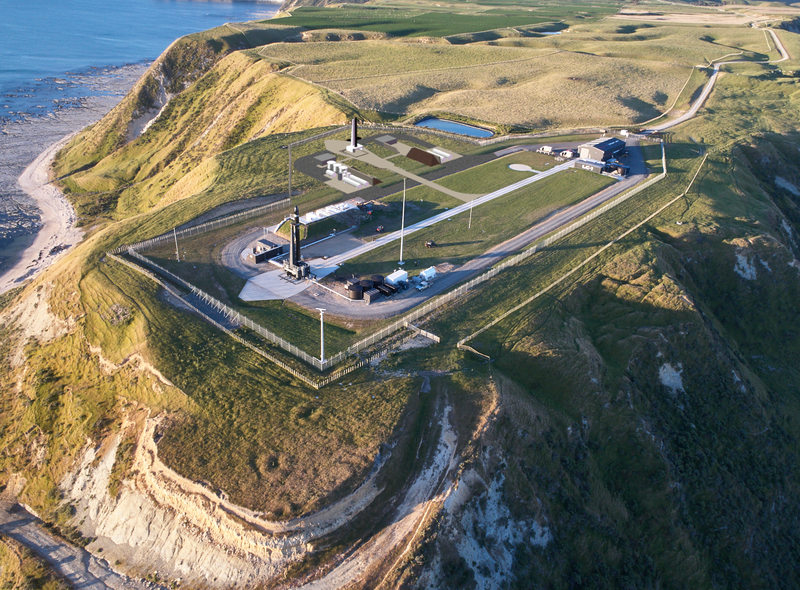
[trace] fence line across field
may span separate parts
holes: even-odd
[[[208,221],[198,225],[179,230],[174,230],[152,238],[132,244],[121,246],[110,252],[114,254],[126,253],[131,250],[142,250],[178,238],[198,235],[205,232],[229,226],[243,220],[255,217],[290,206],[291,201],[288,197],[279,201],[259,206],[243,211]]]
[[[350,356],[355,355],[401,329],[409,328],[411,323],[452,301],[464,295],[479,285],[497,276],[502,270],[518,264],[545,248],[658,182],[667,176],[665,147],[662,142],[662,173],[625,193],[601,207],[580,218],[559,231],[520,253],[510,258],[457,288],[430,301],[375,333],[362,339],[339,353],[323,361],[309,354],[282,338],[188,282],[137,252],[135,245],[128,247],[127,254],[154,268],[179,284],[187,288],[191,293],[222,314],[231,322],[245,326],[297,358],[307,363],[320,371],[324,371],[342,362]],[[296,371],[278,359],[274,359],[276,363],[296,375]],[[275,358],[262,351],[261,355],[271,360]],[[221,328],[239,340],[240,338],[222,326]],[[221,326],[217,321],[209,320],[216,326]],[[245,343],[248,347],[253,348],[253,344]],[[327,133],[337,132],[342,129],[337,129]],[[172,234],[165,234],[168,240]],[[347,372],[355,370],[348,367]],[[198,310],[201,315],[207,316]]]

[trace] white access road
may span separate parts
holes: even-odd
[[[524,179],[493,192],[482,196],[405,228],[403,235],[407,236],[417,231],[428,227],[488,202],[530,185],[574,166],[575,161],[567,161],[548,170]],[[286,299],[302,292],[313,283],[305,281],[290,282],[282,278],[283,270],[273,270],[249,279],[238,297],[245,301]],[[320,279],[332,273],[341,265],[349,260],[375,249],[399,240],[402,232],[396,231],[380,236],[372,241],[341,254],[324,260],[320,259],[310,261],[312,274]]]

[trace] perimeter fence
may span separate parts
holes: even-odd
[[[290,199],[286,199],[206,222],[202,224],[115,249],[108,254],[113,258],[155,280],[212,324],[246,346],[310,385],[319,388],[364,365],[369,360],[359,359],[353,364],[319,380],[311,379],[286,363],[242,338],[190,303],[153,274],[137,265],[114,255],[125,253],[157,271],[163,276],[187,289],[190,293],[218,312],[234,325],[246,327],[291,355],[320,371],[325,371],[381,341],[402,329],[410,329],[413,333],[400,341],[405,341],[418,333],[422,333],[438,342],[439,338],[418,328],[411,323],[467,294],[479,285],[497,276],[500,272],[525,260],[663,179],[667,175],[665,147],[662,141],[662,172],[657,176],[635,187],[601,207],[578,219],[559,231],[446,294],[439,296],[371,335],[366,337],[327,359],[319,359],[265,328],[237,310],[227,305],[141,254],[138,250],[150,247],[178,237],[185,237],[228,226],[243,220],[261,215],[290,205]],[[289,145],[298,145],[341,132],[348,127],[340,127]],[[398,131],[397,127],[370,125],[369,129],[384,129]],[[414,128],[416,132],[436,133],[425,128]],[[660,140],[643,136],[639,138]]]
[[[290,206],[291,201],[288,197],[279,201],[255,207],[251,209],[215,219],[195,226],[179,230],[174,230],[147,240],[128,245],[121,246],[111,251],[114,255],[134,250],[146,249],[177,238],[182,238],[195,235],[229,226],[244,220],[263,215]]]

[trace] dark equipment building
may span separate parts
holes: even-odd
[[[254,258],[256,263],[260,263],[268,261],[282,254],[285,248],[281,245],[266,244],[264,241],[264,245],[254,249]]]
[[[618,138],[615,137],[607,138],[602,137],[579,146],[579,154],[581,159],[584,159],[604,162],[614,157],[618,157],[624,153],[626,149],[626,143]]]
[[[290,231],[289,258],[283,262],[283,268],[287,275],[299,280],[308,277],[310,273],[310,266],[300,258],[300,230],[299,211],[297,206],[295,206],[293,215],[286,219],[290,224]]]

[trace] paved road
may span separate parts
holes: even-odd
[[[704,88],[701,94],[688,111],[683,115],[673,120],[671,120],[644,131],[643,134],[647,134],[665,130],[678,125],[694,117],[703,105],[713,89],[718,77],[720,67],[725,65],[741,63],[759,64],[760,63],[777,63],[788,60],[789,56],[779,37],[772,29],[761,29],[770,34],[776,47],[781,55],[781,59],[762,61],[739,60],[716,63],[713,67],[714,72]],[[758,23],[753,23],[752,27],[759,28],[755,25]]]
[[[165,587],[147,581],[132,579],[115,572],[106,561],[95,557],[85,550],[74,546],[54,536],[43,527],[41,521],[17,504],[0,503],[0,533],[24,545],[41,557],[74,588],[99,590],[108,589],[157,590]]]
[[[394,297],[368,305],[361,301],[352,302],[318,287],[312,287],[290,299],[303,307],[319,307],[324,305],[329,313],[337,316],[361,319],[376,319],[392,317],[407,311],[433,297],[450,289],[454,286],[473,277],[481,271],[494,265],[544,236],[560,228],[642,181],[648,175],[638,140],[631,138],[628,142],[630,173],[625,179],[569,208],[560,211],[546,218],[524,232],[501,244],[450,272],[438,276],[430,288],[422,292],[412,289]],[[549,175],[572,164],[568,162],[533,178]],[[446,218],[456,214],[461,206],[435,217]],[[435,222],[431,218],[416,225],[428,226]],[[387,235],[381,245],[391,242],[392,235]],[[353,256],[351,250],[340,258],[348,259]],[[340,257],[332,257],[327,263]],[[358,248],[359,254],[366,250]],[[530,178],[522,182],[530,183]]]

